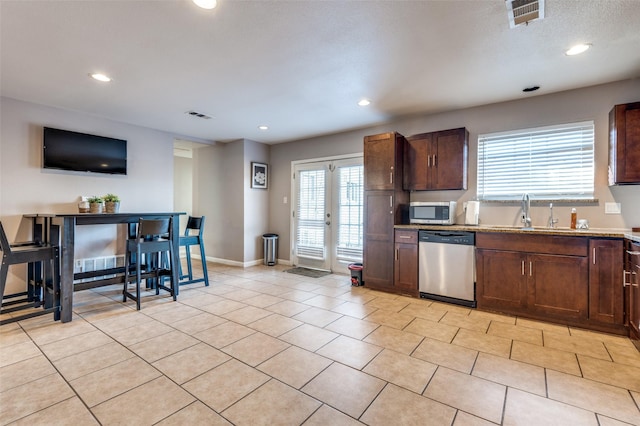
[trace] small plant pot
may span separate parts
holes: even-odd
[[[103,203],[90,203],[89,206],[89,213],[96,214],[98,214],[103,213],[103,209],[104,207]]]
[[[108,213],[118,213],[119,211],[120,202],[111,202],[107,201],[106,203],[105,201],[105,212]]]

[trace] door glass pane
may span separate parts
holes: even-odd
[[[339,198],[338,213],[339,221],[338,226],[337,249],[337,256],[338,260],[351,261],[362,261],[363,239],[363,165],[358,166],[338,167],[339,191]]]
[[[299,185],[298,200],[296,212],[297,224],[297,230],[296,253],[298,257],[303,257],[325,260],[325,169],[320,170],[301,170],[299,173]]]

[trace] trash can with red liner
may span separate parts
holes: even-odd
[[[352,263],[348,265],[348,268],[351,272],[351,280],[352,286],[360,286],[364,285],[363,281],[362,280],[362,273],[363,267],[362,263]]]

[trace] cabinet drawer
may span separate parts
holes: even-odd
[[[395,230],[395,242],[398,243],[417,244],[418,240],[418,234],[417,230]]]

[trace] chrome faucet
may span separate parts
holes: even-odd
[[[550,216],[548,222],[548,227],[551,228],[555,228],[555,224],[558,223],[558,219],[554,219],[553,210],[553,203],[551,203],[549,204],[550,212]]]
[[[524,193],[522,197],[522,217],[521,221],[524,223],[523,229],[532,229],[532,221],[530,215],[530,196],[528,193]]]

